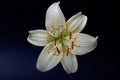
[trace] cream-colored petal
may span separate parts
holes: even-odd
[[[70,18],[67,22],[66,24],[67,26],[68,31],[75,32],[81,32],[85,26],[87,22],[87,16],[84,15],[80,12]]]
[[[45,21],[46,28],[48,31],[54,35],[58,35],[57,34],[58,31],[63,32],[65,31],[66,26],[65,22],[65,18],[59,6],[59,3],[61,2],[56,2],[52,4],[48,9],[46,13],[46,23]]]
[[[98,37],[96,37],[96,38],[91,36],[87,34],[79,33],[75,34],[73,34],[72,39],[73,41],[74,39],[74,49],[71,50],[73,54],[79,55],[83,55],[89,52],[90,52],[95,49],[97,45],[97,41]]]
[[[48,39],[49,33],[48,35],[47,31],[43,30],[31,30],[33,31],[29,31],[29,35],[27,39],[28,41],[29,42],[34,45],[39,46],[46,46],[44,45],[48,44]]]
[[[60,61],[62,57],[63,53],[62,55],[62,49],[60,44],[58,45],[57,46],[59,50],[60,53],[59,54],[56,48],[53,43],[51,43],[49,44],[43,49],[38,58],[36,66],[39,71],[44,72],[49,70],[56,66]]]
[[[68,74],[73,73],[75,73],[77,71],[78,67],[77,59],[75,55],[73,54],[68,54],[68,57],[65,53],[61,61],[62,65],[64,69]]]

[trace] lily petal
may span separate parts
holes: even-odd
[[[37,66],[37,69],[43,72],[47,71],[51,69],[57,65],[60,61],[62,57],[62,53],[58,53],[58,52],[56,48],[56,45],[55,47],[53,43],[50,43],[47,45],[46,46],[42,51],[37,61],[36,68]],[[62,47],[61,49],[61,45],[58,45],[59,52],[60,50],[61,52]]]
[[[75,32],[81,32],[85,26],[87,22],[87,16],[84,15],[80,12],[70,18],[67,22],[66,24],[67,26],[68,31]]]
[[[63,32],[64,32],[64,31],[66,27],[65,22],[65,18],[59,6],[59,3],[61,2],[56,2],[52,4],[48,9],[46,13],[46,20],[45,25],[46,23],[46,29],[54,35],[57,35],[57,32],[55,31],[59,31],[59,30]]]
[[[66,55],[65,53],[61,61],[62,65],[64,69],[68,74],[73,73],[75,73],[77,71],[78,67],[77,59],[75,55],[71,54],[70,53],[67,57]]]
[[[73,52],[71,53],[78,55],[82,55],[87,53],[90,52],[95,49],[97,45],[97,41],[98,37],[95,38],[87,34],[79,33],[75,34],[73,34],[73,40],[75,41],[74,45],[74,49],[72,50]]]
[[[33,31],[29,31],[29,35],[27,39],[28,41],[29,42],[34,45],[39,46],[45,46],[48,42],[47,37],[48,39],[48,35],[47,31],[43,30],[31,30]]]

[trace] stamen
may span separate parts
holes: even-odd
[[[56,38],[54,41],[55,47],[56,45]]]
[[[57,46],[56,48],[58,52],[59,54],[60,52],[58,48]]]
[[[72,36],[72,32],[71,31],[69,37],[71,40]]]
[[[67,48],[66,56],[68,56],[69,52],[69,48]]]
[[[62,35],[63,35],[61,31],[60,38],[60,42],[62,42]]]
[[[71,46],[73,50],[74,47],[74,42],[72,40],[72,45]]]

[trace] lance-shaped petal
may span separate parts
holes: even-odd
[[[87,34],[79,33],[75,33],[74,35],[73,33],[72,39],[73,39],[75,43],[74,44],[74,49],[72,51],[74,52],[70,52],[77,55],[83,55],[89,52],[90,52],[95,49],[97,45],[97,41],[98,37],[95,38]]]
[[[71,32],[81,32],[85,26],[87,21],[87,16],[84,15],[80,12],[70,18],[67,22],[66,24],[67,26],[67,30]]]
[[[78,65],[76,56],[73,54],[69,54],[67,57],[65,53],[61,61],[63,67],[68,74],[76,72],[78,68]]]
[[[62,49],[60,44],[59,44],[55,46],[54,45],[53,43],[49,43],[42,51],[40,54],[39,59],[38,57],[37,66],[36,64],[37,69],[43,72],[47,71],[51,69],[57,65],[60,61],[63,55],[60,53],[62,53]],[[59,50],[59,51],[58,52],[58,50]]]
[[[65,22],[65,18],[59,6],[59,3],[61,2],[56,2],[52,4],[48,9],[46,13],[46,23],[45,21],[46,28],[49,32],[56,36],[58,31],[61,30],[62,30],[62,32],[65,30],[66,26]]]
[[[34,45],[39,46],[46,46],[44,45],[48,44],[48,35],[47,31],[43,30],[31,30],[33,31],[29,31],[29,35],[27,39],[28,41],[29,42]]]

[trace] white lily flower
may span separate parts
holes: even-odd
[[[51,69],[56,66],[59,62],[61,62],[64,69],[68,74],[76,72],[78,68],[78,65],[76,55],[83,55],[95,49],[97,45],[97,41],[98,37],[96,37],[96,38],[89,35],[88,34],[80,33],[82,31],[86,24],[87,20],[87,16],[84,15],[80,12],[73,16],[66,22],[65,18],[59,6],[59,3],[61,2],[55,2],[49,7],[46,13],[46,19],[45,23],[46,27],[47,30],[35,30],[29,31],[29,35],[27,39],[31,44],[38,46],[45,46],[38,58],[36,66],[38,70],[42,71],[43,72],[47,71]]]

